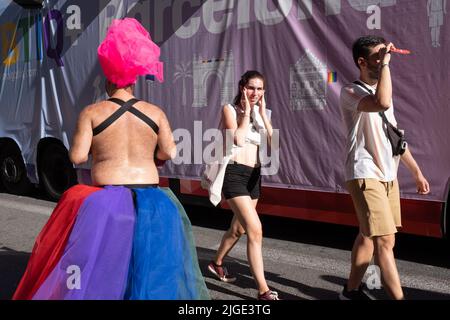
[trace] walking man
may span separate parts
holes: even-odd
[[[343,87],[340,98],[340,104],[343,118],[347,131],[345,173],[346,186],[352,198],[359,223],[360,230],[352,249],[350,276],[339,298],[343,300],[368,299],[361,288],[361,282],[373,256],[381,271],[381,280],[389,296],[393,299],[405,299],[402,290],[393,252],[397,228],[401,227],[400,196],[397,175],[399,160],[403,162],[414,177],[418,194],[427,194],[430,190],[428,183],[408,148],[400,155],[395,155],[386,132],[387,125],[386,120],[397,127],[392,100],[392,83],[389,65],[391,58],[390,50],[395,48],[394,44],[388,43],[381,37],[368,36],[357,39],[353,46],[353,59],[360,71],[359,80]]]

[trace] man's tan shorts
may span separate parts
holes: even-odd
[[[386,182],[382,182],[376,179],[358,179],[346,181],[346,186],[352,198],[362,234],[368,237],[388,235],[393,234],[397,232],[397,228],[401,227],[400,195],[398,181]]]

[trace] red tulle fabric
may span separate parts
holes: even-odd
[[[160,49],[151,39],[150,35],[142,25],[135,18],[125,18],[121,20],[117,19],[113,21],[109,28],[105,38],[98,48],[98,55],[101,66],[107,79],[120,88],[135,83],[138,75],[153,75],[157,78],[159,82],[163,82],[163,63],[159,61]]]
[[[60,259],[62,255],[74,224],[80,207],[85,199],[92,193],[102,189],[100,188],[83,185],[76,185],[64,193],[46,224],[40,233],[37,238],[25,272],[13,296],[13,300],[27,300],[32,298],[36,291],[46,279]]]

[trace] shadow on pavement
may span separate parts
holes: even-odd
[[[430,291],[402,286],[406,300],[450,300],[450,295],[448,294]],[[383,288],[377,289],[370,289],[366,286],[364,286],[364,290],[377,300],[391,300]],[[347,279],[339,277],[327,275],[321,276],[323,280],[343,286]]]
[[[14,293],[26,268],[30,254],[30,253],[14,251],[6,247],[0,247],[0,276],[0,300],[10,300]]]
[[[210,281],[205,282],[209,290],[213,290],[227,295],[235,297],[235,299],[255,300],[256,288],[255,281],[254,281],[247,261],[235,258],[226,257],[224,263],[230,273],[231,274],[236,277],[236,281],[232,283],[225,283],[220,281],[216,276],[209,272],[207,266],[213,258],[216,252],[212,250],[204,248],[197,248],[197,252],[199,257],[199,263],[203,276]],[[266,281],[275,283],[275,286],[270,286],[270,289],[278,292],[279,296],[284,300],[300,300],[301,298],[283,291],[277,288],[276,284],[285,285],[296,287],[298,283],[282,278],[277,274],[266,271],[265,272]],[[234,298],[229,298],[233,300]]]

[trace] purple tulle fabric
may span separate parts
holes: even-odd
[[[106,186],[104,190],[98,191],[87,197],[80,209],[64,253],[59,262],[35,294],[32,300],[84,300],[97,299],[112,300],[123,299],[126,288],[133,239],[135,220],[135,213],[131,190],[124,187],[114,187]]]
[[[155,76],[159,82],[163,82],[163,63],[159,61],[160,53],[160,49],[151,39],[150,35],[142,25],[135,18],[114,19],[108,30],[107,35],[98,48],[98,55],[101,66],[107,79],[120,88],[135,83],[138,75],[145,75],[150,74]]]

